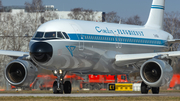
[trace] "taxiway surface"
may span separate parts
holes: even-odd
[[[108,93],[102,94],[97,93],[87,94],[82,94],[78,93],[80,94],[0,94],[0,97],[5,97],[18,96],[29,97],[27,96],[40,97],[106,97],[121,96],[135,97],[150,96],[180,96],[180,93],[169,93],[155,94],[127,94],[129,93],[121,94],[111,94],[113,93],[106,94]]]

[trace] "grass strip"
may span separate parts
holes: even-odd
[[[180,97],[172,97],[164,96],[158,97],[159,96],[155,97],[0,97],[0,101],[93,101],[91,100],[96,101],[131,101],[129,100],[134,101],[138,101],[136,100],[141,101],[179,101],[180,99]]]

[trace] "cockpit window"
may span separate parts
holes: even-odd
[[[64,32],[62,32],[66,38],[67,39],[69,39],[68,35]]]
[[[61,32],[57,32],[57,37],[60,38],[64,39],[64,37]]]
[[[46,32],[44,36],[46,38],[56,38],[56,32]]]
[[[33,39],[39,39],[37,40],[42,39],[44,40],[49,39],[59,39],[57,38],[62,39],[69,39],[69,36],[64,32],[59,32],[61,31],[57,32],[36,32],[36,33],[33,37]]]
[[[44,33],[45,32],[37,32],[35,36],[35,38],[42,38]]]

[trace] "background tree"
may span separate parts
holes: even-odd
[[[106,12],[105,18],[106,22],[115,23],[129,24],[134,25],[142,25],[142,22],[139,16],[137,15],[127,18],[121,18],[121,17],[117,15],[117,12],[112,11],[107,13]]]
[[[111,11],[112,12],[108,12],[105,16],[105,21],[111,23],[119,23],[120,19],[120,18],[117,14],[117,12]]]
[[[70,11],[72,12],[67,15],[71,18],[69,19],[81,20],[94,21],[95,19],[95,15],[96,17],[97,12],[94,11],[89,9],[77,8],[75,8]]]
[[[169,32],[174,38],[175,39],[179,39],[180,37],[180,13],[178,12],[171,12],[169,13],[165,13],[164,22],[164,26],[163,26],[165,31]],[[172,46],[172,50],[176,51],[177,50],[178,50],[180,44],[178,43],[177,43]]]
[[[58,19],[59,15],[58,17],[58,14],[53,11],[47,11],[43,13],[42,14],[40,18],[41,22],[42,23],[46,22],[51,20]],[[44,21],[45,22],[43,22],[43,21]]]
[[[30,23],[34,25],[35,26],[30,26],[34,32],[40,24],[39,20],[39,16],[41,16],[41,12],[44,11],[44,8],[42,0],[32,0],[32,3],[25,2],[25,10],[28,12],[35,12],[33,13],[27,13],[28,16],[26,17],[30,18],[26,20],[28,20],[27,23]],[[32,19],[33,17],[33,21]]]
[[[46,22],[50,20],[56,19],[58,18],[58,14],[53,11],[45,11],[45,10],[42,0],[32,0],[32,3],[25,2],[25,8],[27,12],[34,12],[32,13],[27,13],[26,19],[27,21],[26,20],[27,25],[25,26],[26,28],[26,35],[31,36],[35,33],[33,32],[36,32],[37,29],[41,24]]]
[[[3,8],[2,1],[0,0],[0,12],[3,12]]]
[[[82,15],[83,9],[84,8],[75,8],[70,11],[72,12],[67,15],[72,19],[79,20],[83,19]]]
[[[39,3],[39,5],[37,5],[30,7],[32,10],[30,8],[30,12],[24,13],[25,12],[20,12],[15,14],[9,13],[0,13],[0,50],[9,50],[20,51],[24,51],[28,52],[29,50],[29,49],[28,45],[30,40],[36,31],[39,26],[43,23],[50,20],[57,19],[58,17],[57,13],[53,12],[55,11],[45,12],[39,12],[41,11],[39,8],[42,3]],[[3,75],[3,71],[6,65],[11,61],[12,61],[12,58],[5,56],[0,55],[0,86],[1,88],[1,84],[5,82]],[[40,0],[33,0],[32,2],[38,1],[42,1]],[[44,20],[43,22],[42,20],[42,16]],[[39,7],[34,7],[37,6]],[[34,9],[35,8],[37,9]]]
[[[139,16],[138,15],[134,15],[136,16],[130,17],[126,20],[125,21],[124,23],[126,24],[137,25],[142,25],[142,21],[141,21]]]
[[[25,10],[28,12],[41,12],[45,11],[45,10],[42,0],[32,0],[32,3],[26,2],[25,3]]]

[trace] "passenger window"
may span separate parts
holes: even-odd
[[[57,32],[57,37],[60,38],[64,39],[64,37],[61,32]]]
[[[42,38],[44,33],[45,32],[37,32],[35,36],[35,38]]]
[[[56,38],[56,32],[46,32],[44,37],[47,38]]]
[[[69,39],[69,36],[64,32],[62,32],[66,38],[67,39]]]

